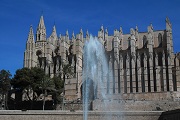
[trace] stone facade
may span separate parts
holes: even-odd
[[[137,25],[134,30],[132,27],[129,34],[123,34],[122,28],[114,30],[114,35],[109,35],[108,30],[103,28],[103,25],[98,32],[98,38],[104,47],[106,51],[109,64],[109,68],[113,75],[112,79],[107,87],[108,94],[114,94],[114,99],[127,100],[142,100],[151,99],[151,101],[162,99],[167,100],[172,97],[166,97],[168,96],[163,94],[169,94],[174,97],[169,101],[180,101],[180,73],[179,69],[180,63],[180,53],[175,54],[173,50],[172,27],[170,22],[167,17],[165,21],[166,25],[166,29],[162,30],[154,30],[152,24],[149,25],[146,32],[139,32]],[[52,77],[58,74],[62,69],[63,65],[68,63],[72,65],[74,69],[75,76],[67,78],[65,81],[65,100],[72,101],[81,98],[82,77],[83,47],[85,41],[89,40],[90,36],[88,30],[84,36],[82,28],[76,36],[72,32],[72,36],[70,39],[68,31],[66,31],[65,36],[59,35],[58,38],[55,25],[53,28],[52,33],[49,38],[46,35],[46,28],[44,22],[43,16],[41,16],[40,21],[38,25],[35,38],[34,39],[34,35],[32,26],[31,25],[30,30],[26,44],[26,49],[24,53],[24,66],[29,68],[34,67],[41,67],[48,75]],[[159,93],[163,93],[162,97]]]

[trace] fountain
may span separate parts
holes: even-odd
[[[110,95],[112,90],[108,87],[111,82],[112,74],[110,70],[108,68],[107,58],[106,57],[104,47],[99,41],[96,37],[92,37],[91,35],[89,40],[86,40],[84,47],[83,66],[83,105],[84,103],[83,110],[83,119],[86,120],[87,120],[88,116],[88,112],[89,108],[91,102],[96,99],[100,99],[102,101],[101,103],[101,107],[104,112],[111,111],[108,106],[108,103],[106,103],[107,99],[107,92],[109,96]],[[111,115],[109,114],[106,118],[110,120]]]
[[[83,69],[82,84],[81,91],[82,89],[83,106],[83,120],[92,120],[90,119],[97,120],[130,120],[134,119],[145,120],[150,118],[151,119],[157,119],[161,113],[162,111],[156,112],[158,111],[135,111],[134,109],[130,109],[128,108],[133,108],[133,104],[135,104],[135,107],[139,102],[135,103],[134,101],[130,100],[125,100],[122,93],[117,93],[117,87],[114,83],[113,68],[109,61],[111,61],[113,56],[110,56],[105,50],[103,45],[103,41],[98,40],[98,38],[91,35],[89,40],[85,40],[83,52]],[[81,112],[76,112],[76,114],[82,114]],[[128,106],[132,105],[132,107]],[[123,95],[126,96],[127,94]]]

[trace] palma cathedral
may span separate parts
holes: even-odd
[[[171,108],[175,108],[179,106],[180,100],[180,74],[179,70],[180,62],[180,54],[174,52],[173,47],[172,26],[169,18],[165,18],[165,29],[159,30],[154,30],[152,24],[146,27],[148,31],[140,32],[137,25],[135,28],[131,28],[129,34],[123,34],[123,28],[115,29],[113,35],[108,35],[108,30],[101,26],[98,32],[98,39],[104,47],[107,54],[107,58],[109,66],[112,71],[113,75],[111,84],[109,84],[107,92],[110,91],[112,92],[108,92],[114,96],[110,99],[120,100],[127,100],[127,102],[138,101],[145,101],[141,104],[147,105],[146,101],[170,101],[168,105],[172,107]],[[41,16],[35,35],[34,34],[32,26],[30,26],[29,34],[27,38],[26,47],[24,54],[24,66],[29,68],[34,67],[39,67],[44,69],[45,73],[52,77],[59,74],[62,69],[64,64],[69,64],[73,67],[74,76],[66,76],[64,93],[65,100],[70,101],[76,100],[82,97],[82,90],[83,50],[84,42],[90,38],[88,31],[87,30],[84,34],[82,28],[76,36],[73,32],[70,36],[67,30],[65,35],[57,35],[56,30],[56,25],[53,26],[51,35],[47,37],[46,33],[46,29],[43,16]],[[155,104],[164,110],[169,110],[170,108],[163,106],[167,102],[152,102],[151,108]],[[94,108],[99,109],[96,105],[101,103],[97,99],[95,103],[93,104]],[[137,102],[134,106],[129,106],[129,109],[137,109],[138,104]],[[145,108],[151,110],[150,106]],[[114,103],[114,107],[118,106]]]

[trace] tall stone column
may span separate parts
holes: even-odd
[[[131,63],[132,68],[131,66],[132,72],[132,89],[133,91],[131,92],[135,93],[136,91],[136,74],[135,70],[136,58],[135,54],[130,55],[132,56]]]
[[[59,45],[61,45],[60,48],[61,56],[62,64],[65,64],[66,62],[66,45],[65,36],[62,36],[61,44]]]
[[[148,25],[148,33],[147,37],[148,41],[148,48],[149,56],[148,60],[149,64],[149,69],[148,67],[149,71],[148,69],[149,74],[148,72],[149,78],[149,90],[150,92],[154,92],[154,73],[153,69],[154,71],[153,66],[153,51],[154,45],[154,41],[153,37],[154,39],[153,35],[154,37],[153,27],[151,23],[149,27]]]
[[[142,91],[142,86],[141,73],[142,73],[141,68],[142,70],[141,66],[141,62],[140,53],[138,53],[137,58],[137,63],[138,77],[138,92],[141,93]]]
[[[156,82],[157,92],[161,92],[161,88],[160,75],[160,67],[158,65],[158,53],[156,51],[155,56],[155,61],[156,75]]]
[[[120,60],[119,61],[120,67],[119,72],[120,70],[120,91],[121,93],[125,93],[126,92],[125,89],[125,78],[124,80],[125,76],[125,72],[124,74],[125,71],[123,67],[123,64],[125,60],[123,59],[123,55],[120,51]],[[120,42],[119,40],[120,44],[119,42],[120,48],[121,50],[122,48],[123,44],[122,46],[123,40],[123,31],[121,26],[119,32],[119,36]]]
[[[127,93],[130,93],[130,58],[128,53],[127,52],[126,63],[126,75],[127,89]]]
[[[112,65],[113,65],[112,61],[113,63],[112,56],[110,56],[109,65],[109,79],[108,77],[109,83],[109,93],[112,94],[113,92],[113,72]]]
[[[123,63],[124,61],[123,60],[123,56],[124,55],[120,54],[120,89],[121,93],[125,93],[124,86],[125,88],[124,83],[124,74]]]
[[[174,65],[175,69],[175,70],[172,71],[173,77],[173,90],[176,91],[180,91],[180,54],[178,53],[177,52],[175,59],[175,65],[174,63],[175,67]]]
[[[136,42],[135,33],[137,33],[137,31],[135,32],[133,28],[130,29],[131,37],[130,43],[131,51],[131,82],[130,80],[131,84],[130,88],[131,87],[130,89],[132,90],[129,92],[136,92],[136,74],[135,70],[136,64]]]
[[[148,71],[147,66],[147,56],[145,52],[144,55],[144,78],[145,88],[145,92],[148,92],[148,74],[147,69]]]
[[[168,77],[169,82],[168,80],[169,84],[169,91],[174,91],[173,86],[173,81],[172,72],[172,68],[174,64],[173,60],[174,58],[173,42],[172,37],[172,26],[170,21],[169,18],[166,18],[166,32],[167,36],[166,34],[167,39],[166,37],[167,41],[167,46],[166,44],[167,48],[167,52],[168,56],[167,54],[168,68],[168,75],[169,79]]]
[[[113,62],[114,62],[113,66],[114,64],[113,69],[114,67],[113,79],[113,83],[114,81],[113,86],[115,87],[113,91],[115,93],[119,93],[119,88],[118,90],[119,84],[118,80],[119,78],[118,79],[119,73],[119,41],[120,41],[118,37],[119,32],[116,30],[114,32],[114,42],[113,40],[114,44],[114,47],[113,45],[114,51],[113,55],[114,53],[114,58],[113,56],[114,60]]]
[[[150,86],[151,92],[154,92],[154,78],[153,65],[153,53],[149,53],[149,62],[150,76]]]
[[[168,53],[168,57],[167,55],[168,63],[168,70],[169,84],[169,91],[174,91],[173,87],[173,83],[172,70],[171,60],[171,56],[169,52]]]
[[[163,80],[163,82],[164,86],[163,84],[164,88],[164,91],[167,91],[167,82],[166,75],[166,71],[165,58],[165,54],[163,50],[162,55],[162,63],[163,67],[162,65],[163,72],[163,76],[162,74]]]
[[[115,93],[119,93],[118,90],[118,78],[119,72],[118,74],[119,70],[118,72],[119,67],[118,63],[115,59],[114,64],[114,72],[115,86]]]
[[[82,59],[83,51],[83,39],[84,41],[83,37],[83,33],[82,29],[80,29],[80,33],[76,35],[76,43],[75,41],[76,45],[75,49],[76,57],[76,70],[77,84],[78,90],[77,91],[78,99],[81,93],[81,86],[80,86],[82,82],[82,67],[83,63]]]

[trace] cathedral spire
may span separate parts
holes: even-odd
[[[104,28],[102,24],[100,30],[100,31],[104,31]]]
[[[83,31],[81,27],[80,32],[80,34],[83,34]]]
[[[69,37],[69,34],[67,29],[66,32],[66,36]]]
[[[139,32],[138,31],[138,26],[136,24],[135,31]]]
[[[86,39],[89,39],[89,33],[87,29],[86,34]]]
[[[123,31],[121,26],[120,29],[120,33],[123,34]]]
[[[28,38],[27,42],[32,43],[34,43],[34,35],[32,25],[30,27],[29,35],[28,33]]]
[[[61,40],[62,39],[62,35],[60,33],[59,35],[59,39]]]
[[[43,14],[40,19],[40,21],[38,25],[38,28],[44,28],[45,27],[44,22]]]
[[[137,25],[136,24],[135,31],[135,36],[137,42],[139,39],[139,30]]]
[[[54,24],[53,29],[51,36],[52,37],[56,39],[57,37],[56,28]]]
[[[75,38],[74,31],[72,33],[72,38],[74,39]]]
[[[69,41],[69,34],[68,30],[66,30],[65,39],[67,41]]]
[[[108,29],[106,27],[105,31],[105,34],[108,34]]]
[[[167,16],[165,22],[166,20],[166,29],[167,31],[171,31],[172,30],[172,26],[170,21],[168,17]]]
[[[42,41],[46,40],[46,28],[45,27],[43,15],[42,15],[40,19],[40,21],[37,28],[36,37],[37,42],[38,41]]]
[[[152,35],[153,31],[153,27],[152,23],[147,27],[148,33],[151,33]]]

